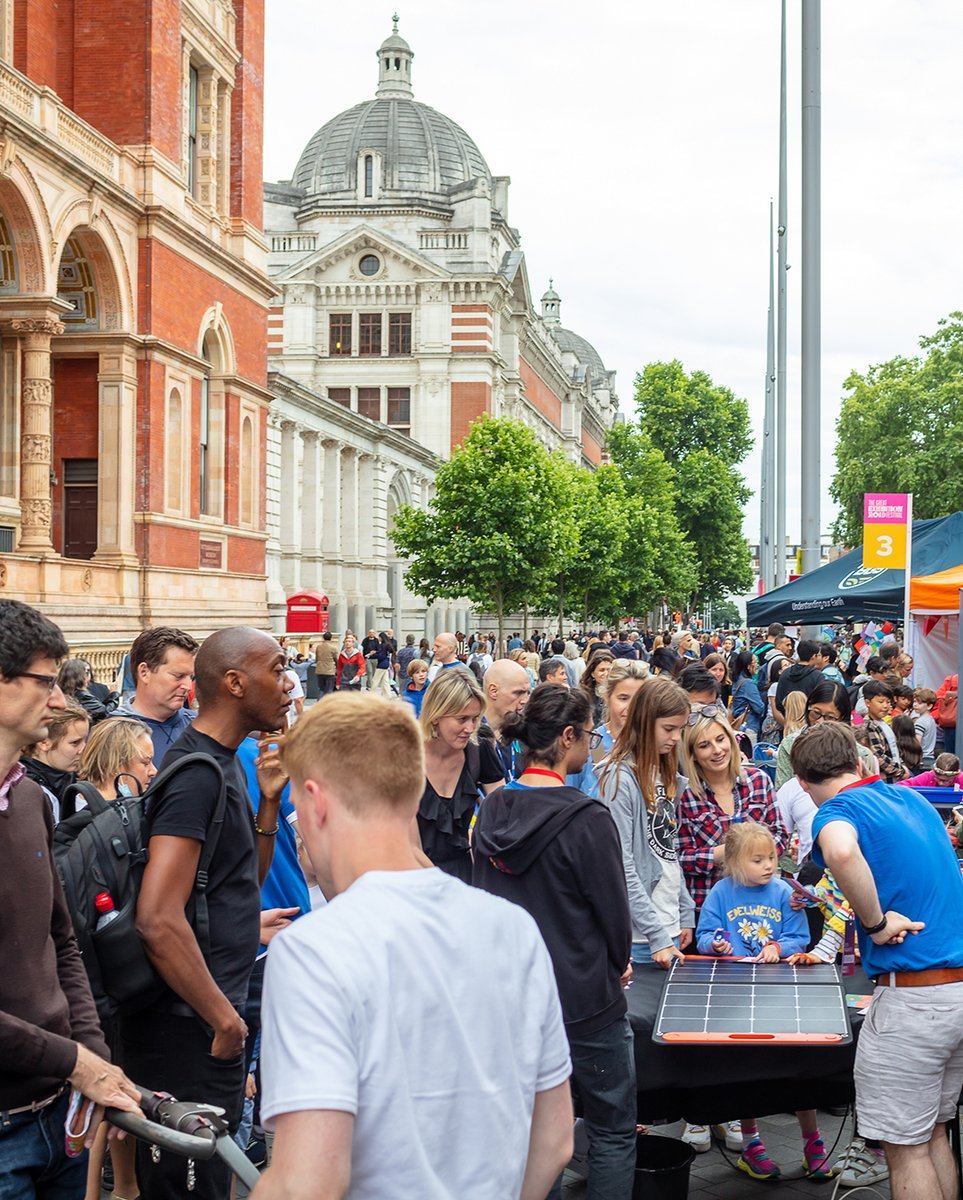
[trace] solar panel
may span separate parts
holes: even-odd
[[[793,966],[787,963],[767,964],[735,961],[731,959],[690,957],[675,962],[665,981],[652,1039],[663,1044],[785,1044],[842,1045],[852,1040],[843,987],[835,964],[813,964]]]

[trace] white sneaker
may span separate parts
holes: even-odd
[[[711,1129],[714,1136],[720,1141],[724,1141],[726,1148],[732,1151],[741,1151],[743,1147],[743,1140],[740,1121],[736,1120],[720,1124],[712,1125]]]
[[[681,1139],[697,1153],[706,1153],[711,1147],[711,1137],[707,1125],[695,1125],[687,1123]]]
[[[843,1188],[855,1188],[863,1186],[871,1186],[884,1181],[889,1177],[888,1167],[884,1156],[867,1147],[862,1138],[854,1137],[833,1165],[831,1169],[839,1175],[839,1186]]]

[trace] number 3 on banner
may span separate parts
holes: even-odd
[[[906,526],[888,524],[864,525],[864,566],[869,568],[886,569],[904,569],[906,565]]]
[[[888,535],[879,535],[876,539],[877,545],[876,554],[880,557],[890,557],[893,553],[893,538]]]

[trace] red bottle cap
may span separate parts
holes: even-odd
[[[102,892],[96,896],[94,901],[96,910],[100,913],[106,913],[114,910],[115,904],[109,892]]]

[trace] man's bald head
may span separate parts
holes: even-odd
[[[530,681],[528,673],[520,663],[510,659],[499,659],[486,671],[484,679],[484,689],[487,701],[486,718],[495,730],[499,730],[505,716],[509,713],[521,711],[527,701],[530,693]]]
[[[436,660],[443,664],[453,662],[457,657],[457,641],[455,635],[446,631],[437,635],[434,641],[434,655]]]
[[[254,661],[271,659],[277,655],[279,647],[278,640],[267,633],[252,627],[236,626],[217,631],[205,640],[198,651],[195,663],[196,687],[199,703],[203,705],[215,702],[227,673],[232,670],[248,670]]]

